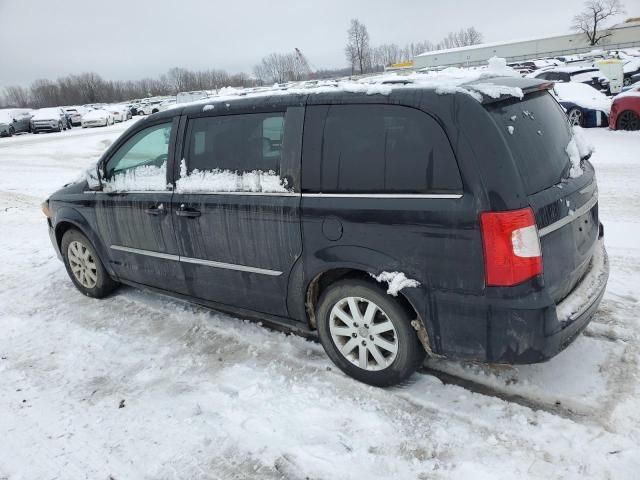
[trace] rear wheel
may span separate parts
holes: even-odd
[[[67,272],[76,287],[84,294],[90,297],[97,298],[103,298],[112,292],[119,285],[107,273],[93,246],[86,236],[77,230],[71,229],[64,233],[61,244],[61,251]]]
[[[567,113],[567,115],[571,124],[571,125],[578,126],[582,126],[583,124],[583,112],[578,108],[574,108],[576,107],[570,109]]]
[[[319,301],[317,311],[318,332],[322,344],[328,356],[345,373],[362,382],[381,387],[390,386],[406,380],[424,361],[426,353],[410,323],[412,319],[404,307],[395,299],[387,294],[377,285],[362,280],[348,279],[336,283],[324,292]]]
[[[617,120],[616,128],[619,130],[640,130],[640,116],[632,110],[627,110],[622,112],[619,116]]]
[[[8,130],[8,134],[10,138],[11,137],[15,134],[15,130],[13,126],[10,126]]]

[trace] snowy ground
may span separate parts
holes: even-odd
[[[359,384],[332,367],[318,344],[266,330],[259,326],[158,295],[125,288],[107,300],[96,301],[77,293],[50,245],[39,204],[48,194],[88,165],[127,125],[117,126],[0,140],[0,479],[244,479],[248,478],[325,479],[637,479],[640,468],[640,202],[640,133],[618,133],[596,128],[586,132],[598,150],[593,157],[598,173],[601,212],[612,269],[608,291],[593,322],[571,347],[544,365],[499,368],[432,360],[406,387],[382,390]]]

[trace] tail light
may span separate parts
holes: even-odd
[[[542,257],[538,233],[532,209],[530,207],[518,210],[499,212],[484,212],[480,214],[480,221],[484,252],[486,282],[487,286],[512,286],[523,282],[542,273],[543,271]]]

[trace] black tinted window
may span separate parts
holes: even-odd
[[[303,190],[308,191],[317,191],[325,193],[430,193],[460,191],[462,187],[456,160],[444,132],[434,119],[420,110],[394,105],[338,105],[308,107],[305,128],[303,177]],[[307,127],[312,131],[307,136]]]
[[[280,170],[281,147],[284,129],[284,113],[274,113],[218,116],[193,119],[189,123],[185,158],[189,174],[193,171],[228,170],[233,172],[270,171],[278,174]]]
[[[520,172],[528,194],[532,194],[559,183],[569,167],[569,160],[566,149],[571,138],[571,134],[566,114],[550,94],[545,91],[528,95],[522,100],[513,100],[491,104],[487,107],[502,130]]]

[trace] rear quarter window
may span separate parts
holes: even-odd
[[[302,177],[303,191],[326,193],[378,193],[417,194],[459,192],[463,189],[456,160],[446,135],[440,126],[431,116],[417,109],[396,105],[335,105],[308,107],[305,125],[304,155]]]
[[[527,194],[531,195],[559,183],[568,171],[570,164],[566,149],[571,137],[570,127],[563,109],[547,90],[527,95],[523,100],[514,99],[496,103],[488,104],[487,108],[497,125],[501,129],[521,175]]]

